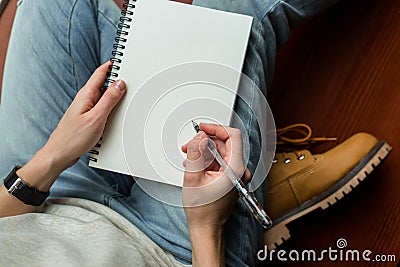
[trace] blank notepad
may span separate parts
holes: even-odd
[[[190,123],[190,118],[200,121],[212,121],[228,125],[231,119],[236,94],[223,86],[237,90],[250,32],[252,17],[214,10],[165,0],[136,0],[134,8],[129,8],[125,18],[133,19],[129,22],[128,36],[120,36],[127,39],[121,52],[120,63],[116,63],[118,78],[126,82],[128,90],[122,102],[113,112],[106,127],[98,154],[93,156],[90,166],[179,186],[183,185],[183,170],[182,163],[184,156],[180,151],[180,146],[194,136],[194,131]],[[213,84],[213,81],[219,81],[224,73],[224,66],[237,70],[236,74],[228,73],[224,78],[227,82],[222,86]],[[129,11],[134,11],[131,16]]]

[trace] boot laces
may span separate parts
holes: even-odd
[[[296,123],[276,130],[277,142],[277,146],[291,146],[290,152],[296,155],[297,160],[302,160],[305,158],[305,154],[301,153],[299,150],[293,149],[293,146],[300,147],[305,149],[314,144],[318,142],[333,141],[338,139],[334,137],[312,137],[312,130],[310,126],[304,123]],[[288,165],[291,161],[291,159],[288,155],[288,150],[281,152],[284,159],[283,162]],[[278,161],[276,157],[273,159],[273,163],[277,163]]]

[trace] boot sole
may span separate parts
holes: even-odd
[[[305,215],[319,208],[323,209],[327,209],[348,194],[362,182],[386,157],[392,149],[390,145],[384,141],[380,141],[356,166],[331,188],[320,195],[302,204],[302,205],[275,221],[271,229],[264,233],[264,244],[267,245],[268,250],[273,250],[275,249],[291,237],[289,229],[287,227],[288,224]]]

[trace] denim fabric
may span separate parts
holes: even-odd
[[[97,67],[110,58],[120,12],[116,5],[110,0],[20,0],[14,24],[7,57],[4,77],[2,99],[0,107],[0,177],[5,177],[15,164],[24,165],[42,147],[76,94]],[[187,264],[191,264],[191,248],[186,219],[183,209],[164,204],[150,197],[134,183],[131,177],[88,167],[85,155],[72,167],[62,173],[51,189],[51,197],[74,197],[88,199],[111,207],[133,223],[160,246],[170,252],[179,260]],[[261,0],[194,0],[195,5],[251,15],[255,18],[243,70],[265,94],[267,86],[271,83],[277,48],[285,43],[293,26],[326,7],[332,4],[335,0],[299,0],[283,1]],[[225,228],[227,266],[255,266],[255,254],[262,241],[262,229],[239,200]],[[236,106],[236,111],[245,123],[250,136],[250,149],[252,156],[248,166],[254,172],[259,147],[260,133],[247,106],[239,101]],[[263,199],[264,186],[256,192],[259,199]]]

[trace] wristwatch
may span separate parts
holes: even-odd
[[[17,170],[21,168],[21,166],[16,165],[9,174],[4,180],[4,185],[8,192],[15,197],[21,201],[25,204],[35,206],[40,206],[46,199],[49,195],[49,192],[42,192],[26,183],[16,174]]]

